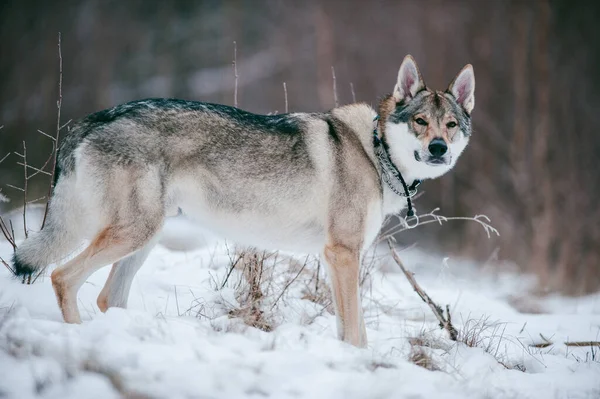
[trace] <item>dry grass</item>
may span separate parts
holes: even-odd
[[[249,248],[236,251],[236,259],[230,266],[230,270],[226,279],[223,284],[225,285],[232,271],[237,268],[241,272],[242,276],[237,285],[236,290],[236,296],[239,306],[229,310],[229,316],[242,319],[246,325],[265,331],[272,331],[273,327],[273,322],[269,316],[263,309],[263,301],[265,297],[265,292],[268,288],[263,286],[267,280],[272,281],[272,266],[266,263],[276,254],[264,251],[260,252],[253,248]],[[264,278],[269,275],[268,279]]]
[[[318,258],[311,256],[299,259],[276,252],[259,251],[254,248],[238,248],[229,255],[229,268],[222,282],[213,281],[214,288],[218,291],[227,286],[235,291],[236,304],[224,302],[229,317],[240,319],[246,325],[258,328],[264,331],[271,331],[286,318],[278,311],[280,307],[289,305],[289,300],[299,298],[308,300],[322,307],[322,311],[305,319],[308,324],[324,311],[333,314],[333,308],[331,295]]]
[[[430,371],[438,371],[442,370],[438,366],[434,360],[431,355],[424,347],[411,345],[411,349],[408,360],[412,363],[416,365],[424,368]]]
[[[503,342],[509,338],[505,335],[506,329],[506,323],[495,321],[491,321],[489,317],[482,317],[478,319],[469,318],[463,322],[463,326],[459,330],[458,341],[469,347],[482,349],[493,357],[501,365],[507,369],[512,369],[525,372],[526,368],[523,364],[510,362],[501,350],[503,346]]]

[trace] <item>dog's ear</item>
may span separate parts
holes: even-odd
[[[475,81],[473,67],[469,64],[462,69],[449,86],[448,92],[452,94],[458,102],[468,114],[471,114],[475,104],[474,92],[475,88]]]
[[[406,102],[413,98],[416,94],[425,87],[422,77],[415,61],[411,55],[407,55],[404,59],[399,70],[397,82],[394,90],[393,95],[397,102]]]

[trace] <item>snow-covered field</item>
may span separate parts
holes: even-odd
[[[227,276],[235,251],[223,243],[206,242],[203,248],[185,252],[166,249],[176,247],[181,226],[170,225],[166,239],[154,250],[134,281],[127,310],[113,309],[101,314],[95,302],[110,269],[106,268],[93,275],[80,291],[79,302],[83,325],[63,324],[48,276],[28,287],[13,280],[6,269],[0,269],[0,398],[262,398],[600,398],[600,347],[567,347],[564,342],[600,340],[600,295],[581,298],[552,297],[541,299],[518,296],[526,291],[531,281],[521,276],[482,271],[465,261],[447,260],[413,249],[400,252],[405,264],[414,271],[418,281],[438,304],[450,304],[453,321],[467,344],[450,341],[390,258],[377,256],[363,285],[363,302],[369,339],[369,349],[357,349],[336,340],[334,316],[327,311],[327,294],[323,281],[326,277],[315,258],[297,257],[294,262],[282,254],[269,256],[264,265],[259,302],[261,326],[269,332],[245,325],[243,319],[248,283],[241,267]],[[0,257],[10,258],[11,247],[0,241]],[[553,342],[543,349],[529,345]],[[200,241],[193,240],[181,246],[196,246]]]

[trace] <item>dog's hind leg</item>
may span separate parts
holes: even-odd
[[[99,194],[91,197],[104,199],[96,205],[100,208],[95,213],[104,215],[105,224],[94,237],[91,243],[81,254],[52,272],[52,282],[65,322],[80,323],[80,316],[77,307],[77,291],[89,276],[103,266],[114,263],[144,248],[157,233],[162,226],[165,214],[160,170],[150,165],[143,167],[134,166],[126,168],[105,165],[102,169],[95,165],[87,174],[99,176],[99,169],[105,174],[90,182],[98,186]],[[87,154],[88,158],[101,165],[101,160],[95,159],[93,154]],[[82,165],[83,175],[86,165]]]
[[[89,246],[79,255],[64,265],[54,270],[51,276],[53,286],[64,320],[69,323],[81,323],[80,315],[77,306],[77,293],[80,287],[90,275],[105,265],[116,262],[130,254],[144,247],[160,227],[161,223],[156,223],[152,231],[134,232],[134,226],[124,226],[114,225],[106,227],[97,235]]]
[[[97,302],[98,306],[103,313],[110,307],[115,307],[126,308],[130,289],[135,275],[147,258],[150,252],[156,244],[158,240],[158,233],[141,249],[114,264],[104,287],[98,297]]]

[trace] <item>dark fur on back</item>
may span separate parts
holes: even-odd
[[[67,174],[74,169],[75,149],[84,141],[104,154],[112,154],[114,163],[134,163],[140,159],[156,159],[168,165],[174,162],[179,163],[190,157],[202,157],[209,166],[230,162],[241,155],[238,149],[244,148],[243,156],[252,159],[256,174],[273,173],[269,158],[278,157],[288,158],[290,164],[310,166],[303,136],[305,132],[305,122],[294,114],[260,115],[223,105],[173,99],[147,99],[128,103],[92,114],[75,124],[60,146],[59,167]],[[153,141],[158,138],[169,151],[160,152],[152,145],[144,146],[144,140]],[[204,136],[201,132],[220,132]],[[129,139],[136,134],[135,141]],[[252,169],[245,172],[252,175]],[[317,117],[322,114],[310,114]]]

